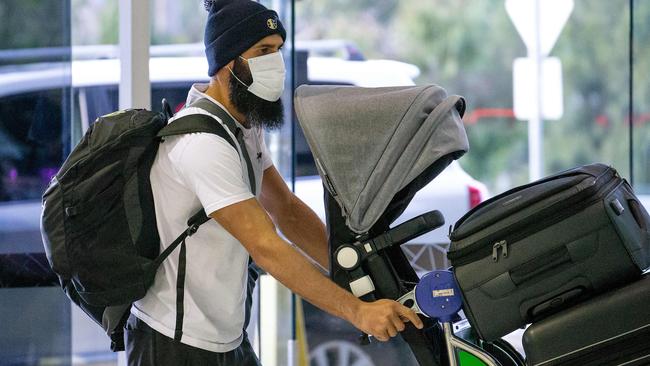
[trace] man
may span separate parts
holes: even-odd
[[[301,254],[277,234],[276,225],[287,238],[322,267],[328,268],[328,251],[325,227],[316,215],[290,191],[273,165],[263,139],[262,127],[273,128],[281,125],[283,113],[280,98],[284,83],[284,65],[280,52],[286,33],[275,12],[251,0],[220,0],[211,5],[205,32],[206,53],[211,79],[209,85],[194,84],[188,95],[187,106],[178,116],[199,113],[215,116],[203,109],[189,105],[200,99],[206,99],[232,117],[243,132],[244,146],[253,166],[254,176],[251,189],[245,164],[237,151],[219,136],[205,133],[189,134],[168,138],[161,144],[150,174],[162,249],[186,228],[187,218],[202,207],[212,219],[187,240],[185,249],[181,248],[186,266],[179,276],[179,250],[164,262],[146,296],[134,304],[125,332],[129,365],[260,365],[244,332],[250,304],[247,300],[247,269],[250,257],[261,267],[297,294],[329,313],[347,320],[362,331],[384,342],[403,330],[407,320],[422,328],[422,322],[413,311],[393,301],[384,300],[368,303],[361,301],[326,278]],[[185,286],[177,291],[179,282]]]

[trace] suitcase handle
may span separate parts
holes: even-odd
[[[577,287],[562,293],[530,309],[530,315],[531,319],[540,319],[546,315],[549,315],[554,312],[559,310],[563,307],[565,307],[584,294],[586,290],[584,287]]]
[[[643,213],[643,209],[638,201],[634,199],[628,199],[628,205],[634,219],[639,227],[644,230],[650,229],[647,227],[648,223],[646,221],[647,213],[645,216]]]
[[[566,247],[560,248],[547,253],[546,254],[513,269],[510,273],[511,279],[516,286],[519,286],[525,282],[541,277],[547,277],[549,271],[558,270],[562,267],[570,266],[573,263],[571,257]]]

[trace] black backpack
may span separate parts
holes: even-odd
[[[204,211],[200,210],[188,220],[188,227],[166,250],[159,254],[160,240],[157,229],[154,205],[149,176],[159,145],[164,137],[195,132],[209,132],[220,136],[239,152],[238,146],[221,124],[206,114],[193,114],[182,117],[167,126],[167,121],[173,113],[164,99],[162,112],[134,109],[119,111],[98,118],[88,130],[50,183],[43,196],[41,231],[47,259],[67,296],[104,329],[111,340],[111,350],[116,351],[124,350],[123,329],[132,303],[143,297],[153,282],[158,267],[177,246],[181,245],[178,282],[181,287],[184,283],[184,240],[195,233],[199,226],[209,220]],[[203,99],[191,104],[218,116],[240,142],[241,131],[229,115],[209,101]],[[182,333],[182,289],[175,333],[179,339]],[[251,187],[255,187],[252,169],[245,146],[241,146],[251,180]]]

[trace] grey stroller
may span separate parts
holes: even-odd
[[[431,211],[391,229],[390,225],[398,218],[418,191],[432,180],[454,160],[460,158],[468,149],[468,141],[461,119],[465,109],[465,100],[459,96],[448,96],[444,89],[433,85],[418,87],[363,88],[332,86],[302,86],[297,89],[295,99],[296,112],[325,188],[325,205],[331,257],[330,277],[338,284],[365,300],[386,298],[398,300],[411,292],[420,280],[399,246],[416,237],[444,225],[444,219],[438,211]],[[424,317],[426,326],[423,331],[410,326],[401,335],[421,365],[446,365],[447,349],[442,327],[436,320]],[[508,358],[520,358],[510,346],[504,346]],[[414,302],[402,299],[408,306]]]

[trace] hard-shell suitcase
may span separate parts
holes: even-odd
[[[531,366],[543,366],[576,365],[585,366],[606,365],[610,366],[621,365],[650,365],[650,275],[621,288],[603,294],[532,325],[524,333],[523,344],[527,358],[527,364]]]
[[[516,329],[616,286],[636,280],[650,263],[650,217],[633,193],[628,183],[611,167],[601,164],[593,164],[562,172],[544,179],[516,188],[490,199],[469,212],[456,223],[450,237],[452,241],[448,257],[454,267],[454,272],[464,298],[465,312],[472,325],[483,339],[494,340]]]

